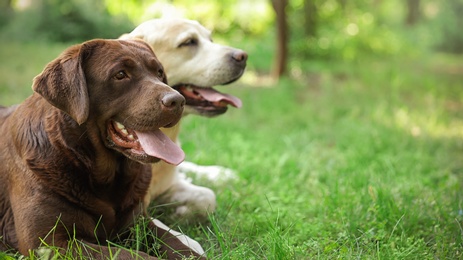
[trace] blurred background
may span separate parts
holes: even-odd
[[[182,120],[181,142],[189,161],[204,165],[221,165],[235,170],[239,177],[235,182],[218,183],[194,178],[195,183],[212,188],[216,193],[219,207],[211,219],[212,228],[197,229],[189,225],[179,229],[201,242],[213,259],[463,259],[463,0],[150,0],[0,0],[0,105],[17,104],[31,94],[32,78],[69,45],[94,38],[115,38],[134,29],[139,23],[152,18],[177,16],[197,20],[213,32],[214,41],[245,50],[249,55],[247,70],[242,78],[231,86],[219,86],[223,91],[241,97],[244,108],[229,110],[225,115],[212,119],[190,116]]]
[[[145,20],[165,16],[179,16],[197,20],[214,32],[214,36],[233,42],[240,42],[256,59],[250,59],[250,69],[259,72],[272,72],[274,76],[285,74],[298,74],[305,63],[315,59],[334,60],[352,60],[366,57],[399,56],[414,56],[431,52],[463,53],[463,34],[460,30],[463,26],[463,1],[458,0],[272,0],[208,0],[199,2],[192,0],[104,0],[100,1],[86,0],[0,0],[0,37],[11,40],[30,41],[77,42],[95,38],[116,38],[123,33],[129,32],[137,25]],[[268,54],[272,56],[272,63],[268,61]]]

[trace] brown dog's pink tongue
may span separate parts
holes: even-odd
[[[170,164],[177,165],[181,163],[185,159],[185,155],[182,149],[160,130],[149,132],[143,132],[135,131],[139,141],[145,153],[151,156],[161,159]]]
[[[222,93],[212,88],[195,88],[195,91],[199,93],[202,97],[211,102],[225,101],[226,102],[239,109],[242,105],[242,101],[238,98],[234,96],[227,94]]]

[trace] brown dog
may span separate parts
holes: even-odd
[[[133,223],[136,216],[145,214],[142,203],[151,179],[151,169],[149,164],[162,160],[176,165],[184,159],[183,151],[158,129],[173,126],[180,119],[185,101],[183,97],[167,85],[162,67],[149,46],[139,41],[93,40],[67,49],[56,59],[47,65],[43,72],[34,79],[33,89],[35,93],[19,105],[7,108],[0,106],[0,232],[0,251],[12,248],[24,254],[44,243],[66,249],[69,240],[74,239],[91,248],[79,253],[92,258],[104,258],[117,255],[119,259],[134,259],[135,254],[102,244],[122,234]],[[200,256],[166,229],[149,221],[149,226],[161,241],[160,252],[169,258],[180,258],[184,256]],[[137,252],[138,257],[149,258],[144,252]]]

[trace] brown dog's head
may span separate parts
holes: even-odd
[[[185,102],[184,98],[177,92],[168,86],[162,67],[149,46],[140,41],[104,40],[93,40],[68,48],[59,57],[47,65],[43,72],[34,79],[33,90],[39,94],[51,104],[65,112],[80,125],[95,125],[98,130],[99,137],[106,147],[116,150],[130,158],[145,163],[152,163],[161,159],[173,164],[179,164],[184,158],[184,152],[159,130],[160,127],[170,127],[176,124],[181,116]]]

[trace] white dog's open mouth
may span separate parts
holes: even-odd
[[[210,87],[200,87],[189,84],[179,85],[173,87],[177,90],[185,97],[187,106],[191,106],[201,110],[206,110],[213,113],[218,114],[222,114],[227,110],[227,106],[230,105],[239,109],[242,105],[242,101],[238,98],[234,96],[227,94],[222,93]]]
[[[184,160],[185,156],[184,151],[160,130],[156,129],[151,131],[138,131],[130,129],[118,122],[111,120],[108,124],[108,136],[115,146],[114,148],[120,151],[130,157],[141,158],[148,157],[152,157],[160,159],[170,164],[178,165]]]

